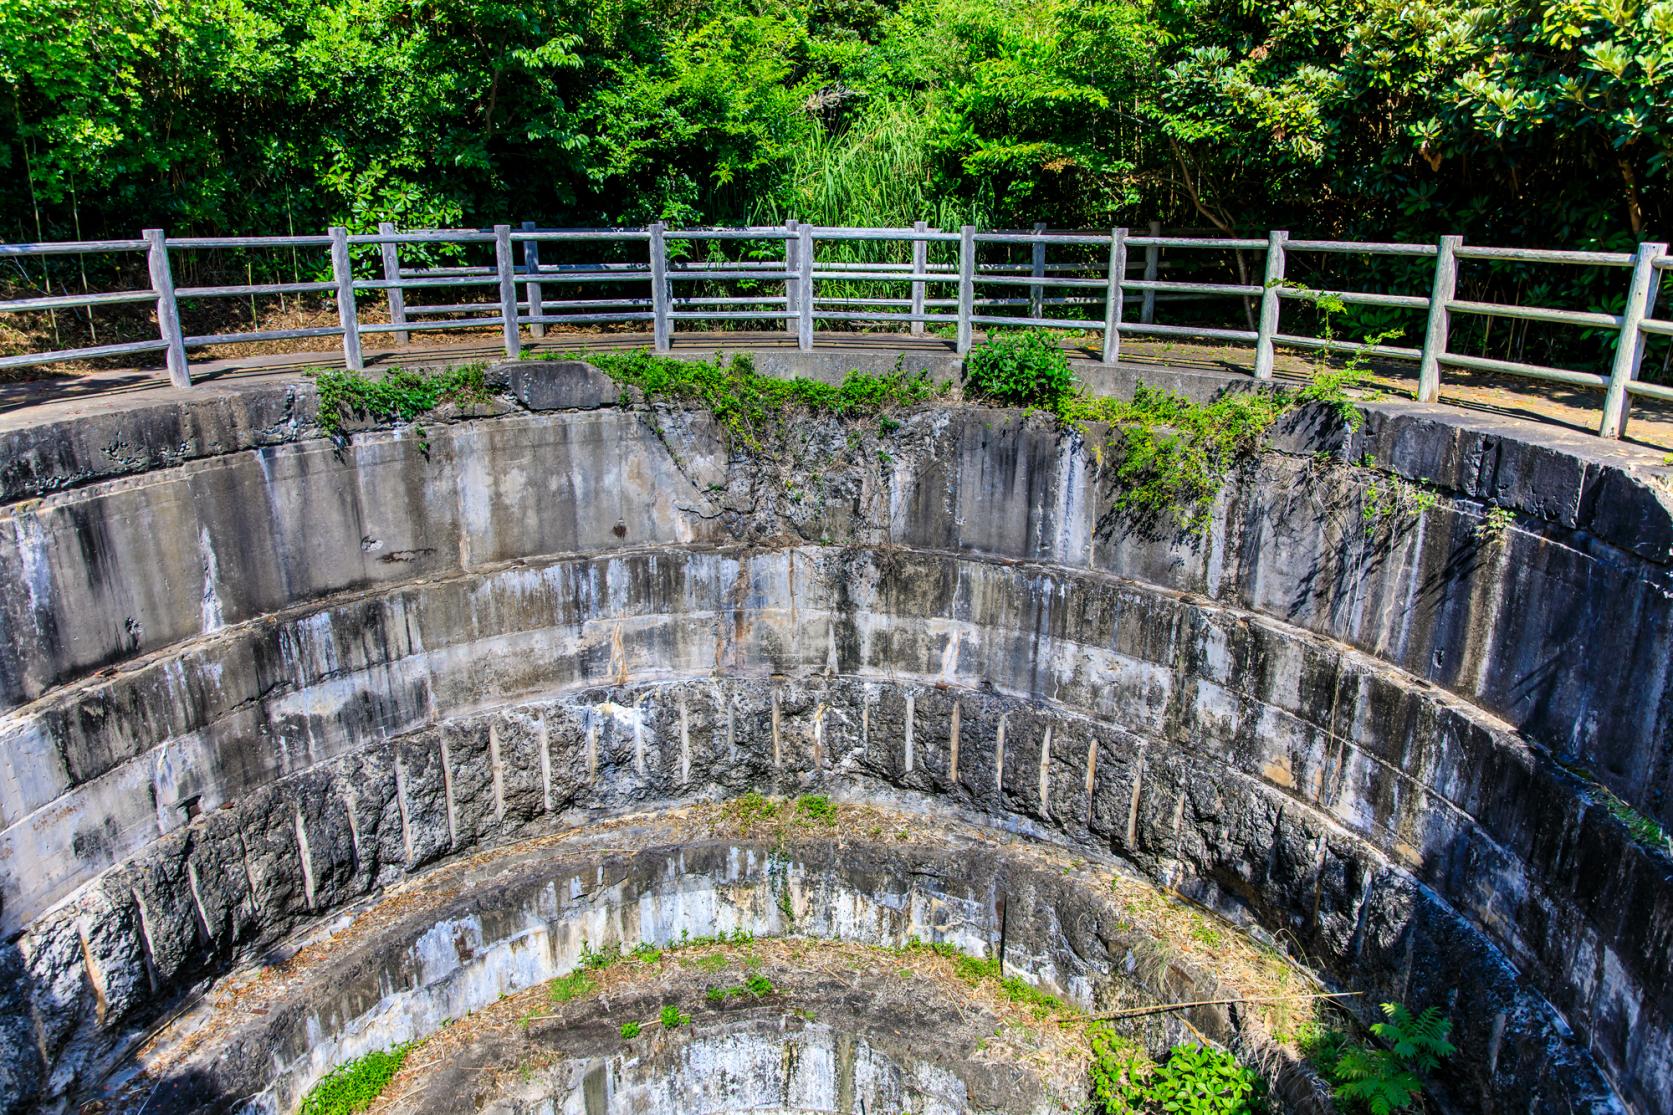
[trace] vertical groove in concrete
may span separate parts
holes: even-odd
[[[439,748],[449,843],[450,847],[456,847],[458,843],[457,818],[450,751],[444,731],[439,738]]]
[[[1048,724],[1042,736],[1039,762],[1038,779],[1039,805],[1042,817],[1050,817],[1050,771],[1051,749],[1053,730],[1052,725]]]
[[[781,765],[782,744],[781,733],[781,717],[780,694],[779,688],[775,685],[772,690],[771,699],[771,720],[772,762],[775,769]]]
[[[915,741],[914,737],[915,699],[914,695],[908,693],[905,698],[904,737],[904,771],[909,774],[913,772],[915,765]]]
[[[293,808],[293,818],[294,834],[299,853],[299,858],[305,901],[310,910],[317,908],[315,875],[313,869],[310,844],[306,832],[305,822],[299,806]]]
[[[1093,804],[1096,781],[1097,757],[1097,736],[1091,736],[1088,740],[1085,774],[1084,789],[1087,798],[1086,807],[1085,823],[1090,825],[1093,818]]]
[[[949,781],[956,783],[958,779],[958,771],[961,724],[961,705],[959,701],[954,700],[950,716],[949,743]]]
[[[542,712],[537,723],[537,734],[542,781],[543,797],[543,810],[550,813],[553,807],[552,786],[552,768],[550,750],[550,734],[546,714]]]
[[[685,694],[682,689],[678,702],[678,708],[680,731],[680,783],[685,786],[690,780],[691,756],[689,726],[689,713]]]
[[[357,817],[357,797],[351,787],[345,787],[341,800],[345,808],[345,817],[351,840],[352,871],[358,873],[364,860]]]
[[[815,710],[813,724],[813,739],[812,770],[816,775],[823,771],[824,763],[824,744],[826,715],[829,705],[822,701]]]
[[[495,821],[503,823],[505,815],[504,773],[499,734],[498,719],[490,721],[488,733],[488,743],[493,795]]]
[[[212,948],[214,944],[213,936],[203,902],[199,877],[195,863],[189,858],[185,864],[188,883],[188,888],[192,902],[194,916],[201,942],[206,949]]]
[[[156,992],[160,985],[157,972],[149,912],[137,888],[130,887],[129,892],[135,908],[142,951],[142,959],[148,985],[151,991]]]
[[[1126,846],[1129,851],[1137,849],[1137,829],[1140,809],[1141,793],[1144,778],[1145,758],[1142,748],[1134,765],[1134,777],[1130,797],[1126,830]]]
[[[258,889],[254,873],[250,863],[250,852],[244,835],[240,830],[237,834],[240,851],[240,859],[246,881],[252,911],[259,914],[261,910],[261,904],[258,895]]]
[[[396,788],[396,802],[400,821],[403,850],[407,866],[411,867],[414,862],[414,855],[411,826],[407,794],[405,767],[401,757],[400,749],[396,747],[394,757],[394,768]]]
[[[1002,714],[1000,718],[996,733],[995,750],[995,790],[1002,798],[1004,791],[1004,769],[1006,733],[1008,714]]]
[[[85,917],[78,917],[75,922],[81,950],[84,970],[94,997],[95,1017],[99,1024],[103,1025],[109,1008],[102,976],[90,944]]]

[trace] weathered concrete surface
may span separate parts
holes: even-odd
[[[951,943],[977,957],[999,956],[1006,969],[1088,1008],[1106,1010],[1167,996],[1215,999],[1238,994],[1206,965],[1143,933],[1108,889],[1108,866],[982,833],[945,808],[926,815],[863,809],[851,813],[882,831],[743,838],[693,832],[690,816],[634,819],[451,866],[416,879],[347,930],[307,948],[278,972],[219,995],[217,1006],[171,1025],[106,1110],[128,1112],[147,1102],[169,1111],[216,1109],[237,1098],[247,1110],[288,1112],[325,1070],[353,1056],[432,1033],[447,1019],[458,1019],[577,968],[585,950],[678,945],[689,938],[738,933],[901,947],[913,939]],[[969,1060],[969,1022],[943,1034],[922,1031],[926,1018],[906,1018],[885,985],[868,992],[863,978],[855,989],[783,988],[827,1024],[833,1011],[914,1029],[904,1046],[981,1111],[1054,1110],[1081,1094],[1047,1097],[1041,1075],[984,1070]],[[1218,1005],[1147,1019],[1136,1032],[1159,1052],[1196,1033],[1228,1043],[1255,1061],[1274,1059],[1268,1035],[1239,1008]],[[570,1045],[571,1057],[620,1050],[619,1022],[654,1015],[665,1001],[702,1016],[698,1027],[711,1030],[716,1017],[663,981],[664,998],[646,1010],[631,996],[537,1028]],[[679,1083],[641,1072],[641,1086]],[[431,1109],[458,1109],[428,1092]]]
[[[1342,436],[1316,414],[1289,423],[1274,453],[1227,491],[1208,542],[1144,530],[1108,514],[1110,483],[1085,445],[1017,414],[955,407],[923,411],[892,434],[813,422],[799,457],[729,463],[706,420],[669,409],[622,410],[615,385],[549,364],[501,373],[514,396],[475,421],[431,423],[426,456],[411,431],[365,433],[343,448],[310,436],[304,389],[229,432],[185,438],[180,414],[128,429],[135,451],[99,456],[109,429],[77,428],[21,444],[8,493],[68,489],[12,505],[0,523],[0,570],[21,589],[0,603],[0,924],[19,937],[14,992],[31,1000],[29,1030],[0,1028],[19,1093],[69,1088],[86,1035],[136,1026],[161,997],[348,899],[440,856],[513,838],[589,767],[586,746],[555,770],[529,727],[486,738],[452,734],[473,709],[568,691],[716,675],[804,685],[825,674],[913,689],[915,711],[959,692],[958,713],[896,715],[897,767],[865,774],[924,793],[980,786],[980,758],[939,782],[925,765],[935,739],[984,738],[995,763],[1002,712],[976,712],[985,701],[1079,717],[1113,740],[1066,776],[1095,807],[1078,819],[1069,788],[1031,806],[1023,786],[1048,784],[1066,756],[1010,735],[1005,792],[983,807],[1106,846],[1240,918],[1294,932],[1344,981],[1402,999],[1448,1002],[1477,1054],[1453,1094],[1489,1109],[1600,1103],[1585,1049],[1642,1110],[1667,1111],[1673,1067],[1670,860],[1637,844],[1540,745],[1595,772],[1647,812],[1669,816],[1667,518],[1659,488],[1592,440],[1586,454],[1421,407],[1379,411],[1348,448],[1443,486],[1437,509],[1367,534],[1359,515],[1370,474],[1314,459]],[[710,774],[644,800],[762,786],[730,757]],[[1521,513],[1497,543],[1473,535],[1488,498]],[[818,762],[768,780],[787,789],[819,782]],[[750,716],[784,725],[783,693],[776,711],[757,693]],[[635,759],[668,761],[668,728]],[[807,727],[826,761],[842,749]]]

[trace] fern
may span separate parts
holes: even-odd
[[[1432,1006],[1415,1015],[1402,1004],[1386,1003],[1381,1005],[1387,1021],[1373,1024],[1370,1029],[1388,1048],[1360,1047],[1345,1050],[1325,1069],[1335,1085],[1335,1097],[1346,1109],[1370,1111],[1371,1115],[1388,1115],[1414,1106],[1423,1091],[1422,1076],[1456,1051],[1449,1038],[1453,1023]]]

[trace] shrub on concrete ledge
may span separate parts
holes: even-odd
[[[1064,352],[1053,337],[1042,330],[997,334],[969,351],[965,364],[965,388],[968,395],[1005,405],[1032,406],[1055,410],[1076,386]]]

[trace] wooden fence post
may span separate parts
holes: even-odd
[[[671,337],[670,300],[667,282],[666,223],[659,221],[650,225],[649,258],[653,312],[653,346],[656,352],[666,352],[670,350]]]
[[[525,275],[525,288],[530,318],[544,317],[543,289],[538,279],[540,270],[539,241],[525,240],[523,244],[523,264]],[[535,338],[543,338],[546,332],[545,323],[538,321],[530,321],[531,335]],[[524,232],[534,231],[537,227],[534,221],[522,221],[521,227]]]
[[[157,297],[157,316],[160,339],[165,343],[165,362],[171,385],[178,387],[190,387],[191,381],[168,252],[165,232],[161,229],[145,229],[142,237],[147,243],[148,267],[153,289]]]
[[[1275,357],[1274,337],[1278,331],[1282,303],[1280,291],[1285,274],[1286,262],[1285,246],[1288,238],[1288,231],[1270,231],[1269,235],[1264,283],[1261,298],[1254,368],[1254,376],[1259,379],[1271,379],[1274,373]]]
[[[384,281],[394,284],[400,280],[398,249],[398,244],[386,242],[380,245]],[[390,286],[385,289],[391,322],[396,325],[403,325],[407,322],[404,299],[404,291],[396,286]],[[410,332],[401,328],[393,333],[396,343],[404,346],[410,342]],[[387,237],[395,234],[395,225],[390,222],[380,222],[378,235]]]
[[[1128,245],[1127,247],[1128,230],[1124,228],[1112,229],[1108,273],[1102,360],[1106,363],[1114,363],[1119,359],[1120,329],[1123,315]]]
[[[514,259],[512,250],[511,231],[509,224],[494,225],[496,270],[497,274],[505,352],[508,359],[517,360],[521,355],[521,341],[518,317],[518,302]]]
[[[1600,433],[1603,437],[1618,438],[1624,434],[1630,409],[1626,385],[1637,378],[1645,346],[1645,338],[1640,326],[1645,318],[1651,316],[1661,280],[1653,261],[1669,251],[1666,243],[1641,243],[1636,254],[1606,395]]]
[[[920,239],[912,241],[911,260],[913,274],[920,275],[927,273],[927,241]],[[913,281],[911,285],[910,312],[914,317],[921,317],[925,311],[925,294],[926,284],[921,281]],[[915,320],[910,325],[910,335],[915,336],[923,336],[925,332],[925,322]],[[927,222],[921,220],[914,222],[914,232],[921,233],[927,231]]]
[[[784,223],[787,233],[795,234],[785,239],[785,270],[787,277],[785,281],[786,313],[785,330],[789,335],[800,336],[800,277],[799,256],[800,240],[797,220],[789,219]]]
[[[798,333],[798,349],[804,353],[813,349],[815,289],[813,275],[815,249],[812,224],[803,223],[798,225],[798,251],[797,255],[799,300]]]
[[[1159,276],[1160,246],[1155,244],[1146,246],[1143,280],[1148,283],[1156,282]],[[1140,320],[1142,324],[1154,324],[1155,289],[1146,289],[1142,294]],[[1154,220],[1149,223],[1148,236],[1155,238],[1161,235],[1161,221]]]
[[[358,371],[364,368],[358,325],[356,301],[346,227],[334,226],[329,229],[331,260],[336,299],[343,339],[343,348],[346,367],[350,370]]]
[[[974,238],[975,226],[965,224],[961,229],[959,264],[957,321],[956,332],[956,350],[959,355],[966,355],[972,346],[973,332],[974,280],[976,247]]]
[[[1031,277],[1037,280],[1044,278],[1046,259],[1046,245],[1037,239],[1032,243],[1031,264]],[[1029,317],[1037,319],[1043,317],[1043,307],[1044,291],[1043,285],[1037,282],[1029,286]],[[1047,227],[1044,222],[1036,222],[1033,227],[1035,238],[1043,235]]]
[[[1456,297],[1457,265],[1456,250],[1462,242],[1462,236],[1442,236],[1439,241],[1425,338],[1421,356],[1417,401],[1427,403],[1437,401],[1440,381],[1440,358],[1447,352],[1450,316],[1449,304]]]

